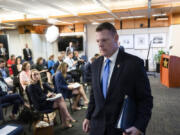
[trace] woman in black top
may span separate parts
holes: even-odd
[[[35,68],[40,72],[42,82],[47,82],[47,80],[50,84],[51,82],[51,74],[49,73],[46,65],[44,65],[43,60],[43,59],[44,58],[40,57],[37,59],[36,66]]]
[[[42,84],[40,77],[40,72],[35,69],[33,69],[31,73],[31,77],[32,81],[31,85],[29,86],[29,90],[31,94],[31,99],[35,108],[39,110],[52,109],[59,109],[61,116],[62,121],[62,125],[63,127],[67,127],[69,128],[73,126],[69,123],[71,122],[75,122],[76,121],[72,118],[67,109],[67,107],[63,97],[59,98],[54,101],[47,101],[46,99],[49,97],[53,97],[54,95],[54,93],[50,92],[48,93],[49,90],[52,91],[54,90],[46,83]]]
[[[14,77],[15,76],[17,76],[22,70],[21,58],[19,57],[17,57],[15,61],[15,64],[12,65],[12,69]]]

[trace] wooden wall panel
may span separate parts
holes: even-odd
[[[76,23],[78,24],[75,24],[75,32],[84,32],[84,24],[80,23]]]
[[[18,28],[19,34],[32,33],[36,33],[33,31],[35,31],[33,26],[31,25],[28,25],[24,26],[19,26]]]
[[[124,19],[126,20],[122,20],[122,29],[134,29],[134,19]]]
[[[172,17],[172,25],[179,24],[180,24],[180,13],[175,13],[177,14],[173,14]]]
[[[159,21],[158,19],[158,21],[153,18],[155,17],[152,17],[150,21],[150,27],[168,27],[169,25],[169,20],[165,20]]]
[[[115,20],[114,23],[115,23],[114,27],[115,25],[116,30],[120,30],[120,21],[119,20]]]
[[[75,29],[74,25],[62,25],[64,26],[59,26],[59,29],[60,33],[71,33],[75,31]]]
[[[5,33],[2,31],[0,31],[0,35],[3,35]]]
[[[138,19],[134,19],[134,28],[147,28],[148,26],[148,18],[138,18],[140,19],[136,18]]]
[[[37,34],[45,34],[45,32],[48,26],[42,25],[40,26],[34,26],[34,31],[33,32]]]

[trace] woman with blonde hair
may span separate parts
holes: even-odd
[[[55,63],[54,60],[54,55],[50,55],[52,56],[49,56],[48,65],[48,69],[50,72],[52,76],[55,72],[53,68]]]
[[[67,109],[67,107],[63,97],[58,98],[53,101],[47,101],[47,98],[55,96],[54,92],[53,94],[53,89],[46,83],[42,83],[39,71],[35,69],[34,68],[31,72],[31,83],[28,88],[28,92],[29,90],[31,94],[31,99],[34,106],[37,110],[53,109],[57,109],[59,110],[61,115],[62,125],[65,128],[71,128],[72,126],[73,125],[69,122],[74,122],[76,121],[72,118]],[[47,92],[50,91],[52,92]]]
[[[65,80],[66,76],[67,78],[67,74],[68,64],[64,62],[62,63],[60,63],[62,64],[58,66],[57,71],[55,75],[54,81],[55,83],[55,92],[60,93],[62,93],[64,98],[66,98],[72,95],[73,94],[77,95],[72,106],[72,109],[75,110],[79,110],[82,109],[78,107],[78,103],[80,99],[81,96],[84,100],[84,104],[87,105],[89,101],[85,93],[82,85],[78,83],[74,83],[68,84]]]

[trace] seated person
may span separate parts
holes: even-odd
[[[84,82],[87,83],[91,83],[91,66],[92,62],[97,58],[93,57],[92,57],[89,62],[87,62],[84,66]]]
[[[11,77],[9,75],[9,71],[7,67],[5,67],[6,64],[4,59],[0,59],[0,73],[1,73],[3,78],[8,85],[9,87],[13,88],[13,81]]]
[[[16,76],[20,73],[22,69],[21,58],[19,57],[17,57],[15,61],[15,65],[14,63],[12,66],[13,75]]]
[[[11,77],[13,74],[12,65],[15,64],[15,59],[16,61],[15,55],[11,55],[11,57],[12,58],[8,59],[7,64],[8,69],[9,67],[9,73]]]
[[[61,62],[61,66],[60,64],[55,75],[54,81],[55,83],[55,92],[60,93],[62,93],[64,98],[66,98],[72,95],[73,94],[77,95],[75,100],[72,106],[72,109],[76,110],[80,110],[79,106],[78,108],[78,103],[80,99],[81,96],[84,100],[84,104],[87,105],[89,101],[85,93],[82,85],[81,85],[77,88],[75,88],[71,85],[73,84],[67,84],[67,81],[66,83],[65,79],[67,75],[68,64],[67,66],[67,64],[63,62],[62,64]]]
[[[48,63],[47,61],[48,67],[49,72],[50,70],[50,72],[52,76],[55,72],[53,68],[55,63],[54,60],[54,55],[51,55],[49,58]]]
[[[40,56],[37,60],[35,68],[40,72],[41,78],[43,82],[46,82],[51,83],[51,75],[48,71],[47,67],[45,66],[43,62],[43,58],[41,57]]]
[[[58,56],[58,60],[54,65],[54,71],[56,72],[57,69],[59,65],[63,62],[64,56],[66,54],[62,53]]]
[[[22,92],[20,93],[23,93],[23,97],[25,104],[25,106],[29,107],[29,104],[27,96],[26,91],[25,91],[27,86],[30,84],[31,80],[30,76],[31,72],[30,69],[31,67],[29,63],[28,62],[24,62],[22,66],[22,70],[19,75],[20,83],[22,87]]]
[[[52,91],[54,90],[46,83],[42,83],[40,76],[40,74],[38,70],[34,69],[31,72],[31,78],[32,82],[29,86],[28,88],[30,92],[32,101],[35,108],[39,110],[52,109],[58,109],[60,112],[62,121],[62,125],[63,127],[67,127],[69,128],[73,126],[69,123],[71,122],[75,122],[76,121],[72,118],[67,109],[67,107],[63,97],[59,98],[54,101],[47,101],[46,99],[49,97],[53,97],[54,95],[54,93],[50,92],[48,93],[49,90]]]
[[[7,84],[4,80],[1,73],[0,74],[0,104],[7,103],[9,103],[13,105],[12,113],[9,117],[14,120],[16,118],[15,114],[16,115],[19,109],[19,106],[24,104],[24,102],[20,95],[18,94],[13,94],[13,92],[9,89]]]
[[[71,52],[69,52],[67,57],[65,58],[64,62],[68,64],[68,68],[67,71],[70,76],[71,74],[71,76],[74,80],[76,82],[80,82],[80,77],[81,75],[77,69],[77,67],[78,61],[74,61],[73,58],[73,53]]]

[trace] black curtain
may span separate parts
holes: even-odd
[[[8,44],[7,35],[0,35],[0,43],[2,43],[4,48],[6,49],[6,58],[9,59],[9,55]]]

